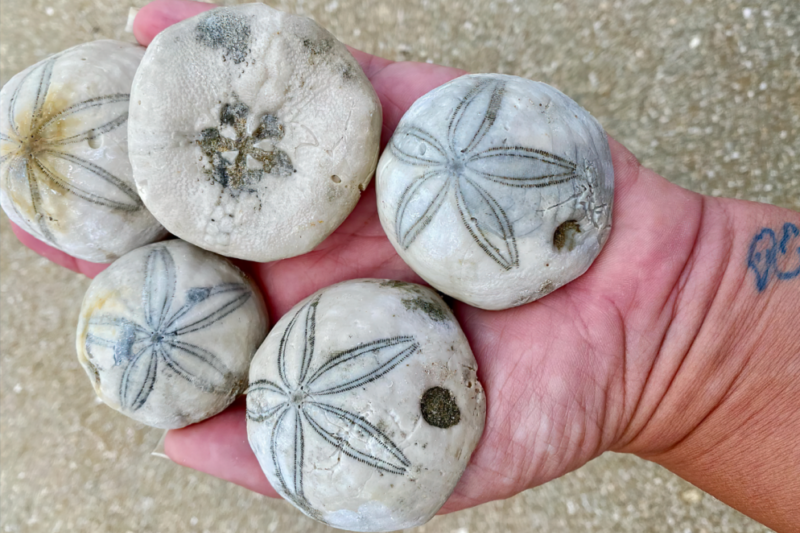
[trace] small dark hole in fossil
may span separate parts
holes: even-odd
[[[363,184],[359,184],[358,187],[359,191],[363,192],[365,189],[365,185]]]
[[[96,149],[100,147],[101,143],[99,139],[98,138],[94,136],[90,136],[87,140],[89,145],[92,149]]]
[[[433,426],[441,428],[448,428],[458,424],[460,421],[460,411],[452,394],[449,390],[438,386],[429,389],[424,393],[420,401],[422,416],[427,423]]]
[[[336,175],[332,175],[331,178],[332,181],[337,184],[341,183],[341,179]]]
[[[559,225],[554,233],[553,242],[557,250],[560,251],[566,247],[567,251],[572,251],[577,244],[576,236],[582,232],[577,221],[573,220],[568,220]]]

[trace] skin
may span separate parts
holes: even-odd
[[[606,451],[632,453],[662,465],[744,513],[778,531],[796,531],[800,522],[800,375],[800,276],[771,277],[760,291],[754,270],[747,267],[751,244],[762,229],[772,228],[780,241],[783,224],[800,225],[798,213],[763,204],[703,196],[678,187],[643,166],[620,144],[609,138],[616,177],[614,228],[603,252],[584,276],[537,302],[506,311],[482,311],[457,302],[456,313],[474,351],[487,397],[486,429],[466,471],[442,512],[450,512],[512,495],[570,472]],[[262,287],[275,321],[297,302],[322,287],[348,279],[370,277],[422,282],[395,253],[378,221],[374,187],[369,187],[348,220],[311,254],[266,264],[241,263]],[[276,496],[247,444],[243,401],[208,421],[168,433],[165,453],[175,462],[222,478],[269,496]],[[404,111],[421,95],[464,72],[457,69],[418,63],[396,63],[351,49],[378,93],[384,110],[382,141],[385,146]],[[133,26],[136,37],[144,45],[168,25],[214,7],[182,0],[157,0],[140,11]],[[22,243],[59,264],[92,277],[105,267],[69,257],[15,228]],[[777,260],[785,272],[800,265],[799,236]]]

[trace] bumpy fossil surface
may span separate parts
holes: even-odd
[[[217,414],[230,404],[247,387],[247,375],[251,359],[267,333],[268,319],[264,302],[258,290],[239,269],[223,258],[177,239],[140,248],[123,256],[93,280],[82,304],[77,333],[78,356],[98,395],[109,406],[147,425],[164,428],[179,428]]]
[[[545,295],[584,273],[599,253],[610,232],[613,195],[613,168],[606,135],[598,122],[566,95],[545,84],[503,74],[461,76],[418,99],[403,117],[378,165],[377,184],[379,215],[387,235],[405,262],[434,287],[460,300],[485,309],[503,309],[527,303]]]
[[[306,514],[335,527],[357,531],[387,531],[416,526],[429,520],[448,498],[464,470],[484,428],[485,396],[476,376],[476,363],[465,337],[448,306],[434,291],[414,284],[385,280],[352,280],[323,289],[297,305],[279,321],[252,361],[247,399],[247,427],[250,444],[274,489]]]
[[[229,8],[218,8],[170,27],[153,40],[134,81],[129,132],[131,155],[138,190],[149,209],[171,232],[192,243],[227,256],[266,262],[301,254],[313,249],[348,216],[370,179],[377,162],[382,112],[375,92],[357,62],[333,36],[309,19],[280,12],[259,3]]]
[[[129,95],[134,74],[144,54],[144,48],[121,42],[102,40],[79,45],[43,60],[13,77],[0,91],[0,204],[11,220],[39,239],[76,257],[95,262],[110,262],[131,250],[163,237],[166,232],[145,208],[135,189],[127,148],[127,127]]]

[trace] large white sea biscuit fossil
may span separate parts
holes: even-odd
[[[273,488],[307,515],[335,527],[356,531],[388,531],[417,526],[429,520],[448,498],[467,465],[484,429],[485,395],[476,375],[477,365],[462,330],[445,302],[433,291],[419,285],[387,280],[353,280],[325,288],[296,305],[279,321],[253,359],[247,396],[247,425],[249,441]]]
[[[268,318],[263,300],[257,288],[240,270],[224,258],[179,240],[171,240],[140,248],[123,256],[93,280],[83,300],[77,332],[78,356],[98,395],[109,406],[147,425],[164,428],[179,428],[218,414],[246,389],[250,360],[267,333]]]
[[[129,95],[134,74],[144,54],[144,47],[110,40],[102,40],[79,45],[47,58],[14,76],[0,91],[0,205],[12,221],[39,239],[76,257],[95,262],[110,262],[131,250],[162,237],[167,233],[145,208],[136,191],[127,149],[127,127]]]
[[[380,220],[389,238],[405,262],[434,287],[468,304],[487,309],[502,309],[524,304],[543,296],[583,274],[598,255],[610,232],[613,195],[613,168],[606,134],[600,124],[586,111],[558,90],[542,83],[506,75],[488,74],[462,76],[420,97],[404,115],[378,165],[376,182]]]
[[[137,187],[146,205],[166,228],[184,240],[227,256],[260,261],[281,259],[310,251],[334,230],[354,208],[377,163],[382,116],[378,97],[357,62],[340,42],[309,19],[277,11],[261,3],[228,8],[218,8],[172,26],[157,36],[148,49],[133,84],[129,132],[131,156]]]

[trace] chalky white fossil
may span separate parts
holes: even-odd
[[[218,8],[172,26],[158,35],[150,46],[133,83],[129,132],[131,156],[137,188],[149,210],[174,234],[201,247],[229,256],[260,261],[269,261],[301,254],[313,249],[347,217],[369,181],[377,163],[382,112],[375,92],[356,61],[339,41],[308,18],[282,13],[260,3],[227,8]]]
[[[606,133],[591,115],[562,93],[545,84],[507,75],[466,75],[425,94],[405,113],[379,163],[376,182],[380,220],[389,238],[405,262],[434,287],[462,301],[486,309],[503,309],[536,300],[584,273],[598,255],[610,232],[613,195],[613,169]]]
[[[163,237],[166,232],[145,208],[135,189],[127,149],[127,126],[129,95],[134,74],[144,53],[144,48],[130,44],[108,40],[102,40],[76,46],[48,58],[26,69],[12,78],[0,91],[0,205],[12,221],[39,239],[76,257],[95,262],[108,262],[135,248]]]
[[[224,258],[178,240],[171,240],[140,248],[123,256],[93,280],[84,298],[77,331],[78,356],[98,395],[106,404],[147,425],[164,428],[179,428],[218,414],[246,389],[250,360],[267,333],[268,319],[260,293],[241,271]]]
[[[335,527],[357,531],[388,531],[420,525],[430,519],[448,498],[462,474],[484,429],[485,396],[476,376],[477,365],[465,337],[450,309],[434,291],[415,284],[386,280],[352,280],[323,289],[298,304],[279,321],[252,361],[247,399],[247,427],[250,444],[274,489],[306,514]]]

